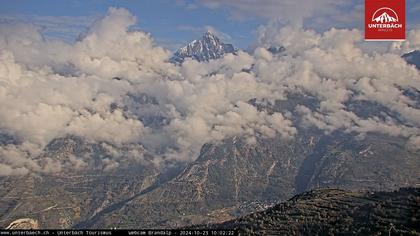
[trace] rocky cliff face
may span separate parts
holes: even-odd
[[[108,225],[124,228],[136,226],[148,228],[153,227],[165,228],[217,222],[230,219],[254,211],[246,207],[253,201],[268,205],[291,197],[295,194],[319,187],[334,187],[355,190],[393,190],[403,186],[414,186],[420,182],[418,170],[420,162],[418,153],[408,151],[404,145],[404,141],[380,135],[372,135],[360,141],[345,134],[321,135],[314,131],[290,141],[285,141],[279,138],[259,140],[254,144],[249,144],[239,138],[228,139],[219,144],[208,144],[204,146],[198,159],[189,165],[172,179],[119,205],[109,212],[102,212],[94,220],[81,223],[80,227],[101,227]]]
[[[416,68],[420,70],[420,50],[414,50],[414,51],[407,53],[402,56],[408,63],[416,66]]]
[[[25,219],[20,219],[16,220],[9,224],[9,226],[5,228],[7,229],[10,230],[30,230],[39,229],[39,226],[37,221],[29,218],[23,218]]]
[[[191,42],[185,46],[180,48],[174,55],[171,59],[172,62],[181,63],[186,59],[189,58],[196,60],[200,62],[207,61],[214,59],[222,58],[226,53],[234,53],[235,49],[232,44],[226,44],[221,42],[219,38],[210,32],[206,32],[201,39],[195,40]]]
[[[81,220],[90,218],[111,204],[131,197],[158,182],[164,174],[151,160],[150,154],[139,145],[129,146],[118,149],[118,153],[113,152],[108,143],[91,143],[77,137],[70,136],[53,140],[45,149],[41,156],[45,159],[52,159],[70,167],[66,171],[49,174],[31,175],[16,177],[0,177],[0,194],[2,201],[0,201],[0,212],[1,224],[4,228],[11,222],[17,219],[31,217],[38,221],[40,228],[71,228]],[[110,161],[103,161],[127,155],[131,151],[143,156],[142,160],[134,161],[115,169],[109,168]],[[88,161],[86,165],[77,168],[71,160],[74,156],[84,157]]]

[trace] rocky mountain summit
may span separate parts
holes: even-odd
[[[224,56],[225,54],[230,53],[235,53],[235,49],[232,44],[226,44],[222,42],[218,37],[211,32],[207,31],[202,37],[201,39],[194,40],[178,50],[171,59],[172,62],[178,63],[182,63],[185,59],[190,58],[196,60],[200,62],[207,61],[220,58]]]
[[[417,66],[415,67],[420,70],[420,50],[415,50],[413,51],[412,51],[403,55],[402,58],[404,58],[409,64]]]

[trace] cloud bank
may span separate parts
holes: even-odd
[[[420,76],[418,71],[401,59],[399,53],[418,46],[419,31],[410,32],[409,41],[398,45],[388,45],[385,53],[377,53],[366,50],[360,31],[332,29],[321,34],[308,30],[268,25],[260,28],[257,48],[252,54],[243,52],[205,63],[188,60],[180,66],[167,63],[171,53],[156,45],[148,34],[128,29],[137,21],[126,9],[110,8],[107,14],[93,24],[78,41],[72,44],[44,39],[38,28],[31,25],[16,23],[0,24],[0,132],[17,138],[18,142],[0,146],[0,175],[18,175],[30,173],[47,173],[61,171],[63,168],[41,165],[39,156],[47,144],[56,138],[71,135],[81,137],[92,142],[106,142],[116,147],[128,144],[141,144],[149,151],[164,158],[185,161],[194,160],[203,144],[209,142],[217,142],[229,137],[242,136],[252,143],[259,137],[268,138],[278,136],[286,140],[295,138],[301,128],[315,127],[327,133],[336,130],[341,130],[362,136],[370,132],[406,137],[411,148],[419,142],[420,112],[420,103],[409,94],[420,94]],[[320,106],[310,107],[300,104],[292,110],[273,112],[258,109],[248,102],[254,98],[274,104],[274,100],[287,100],[290,94],[303,94],[317,98]],[[367,101],[383,108],[388,112],[362,116],[350,108],[349,103]],[[269,46],[283,46],[287,48],[286,55],[274,55],[265,49]],[[83,168],[86,161],[81,157],[72,157],[75,168]]]

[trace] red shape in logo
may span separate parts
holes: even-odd
[[[365,40],[372,41],[398,41],[405,40],[406,23],[405,20],[405,0],[365,0]]]

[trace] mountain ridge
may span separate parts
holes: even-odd
[[[269,209],[219,224],[195,226],[191,228],[237,229],[240,235],[383,235],[397,234],[402,235],[420,235],[420,188],[403,188],[392,192],[354,192],[338,189],[316,189],[297,195],[292,198]]]
[[[407,61],[408,64],[413,65],[419,70],[420,70],[420,50],[413,50],[413,51],[406,53],[402,55],[402,58]]]
[[[199,39],[194,40],[182,47],[177,50],[174,55],[170,60],[171,62],[178,63],[182,63],[185,59],[190,58],[199,62],[203,62],[215,59],[219,59],[228,53],[234,53],[237,51],[232,44],[226,44],[222,42],[218,37],[209,31],[208,31]]]

